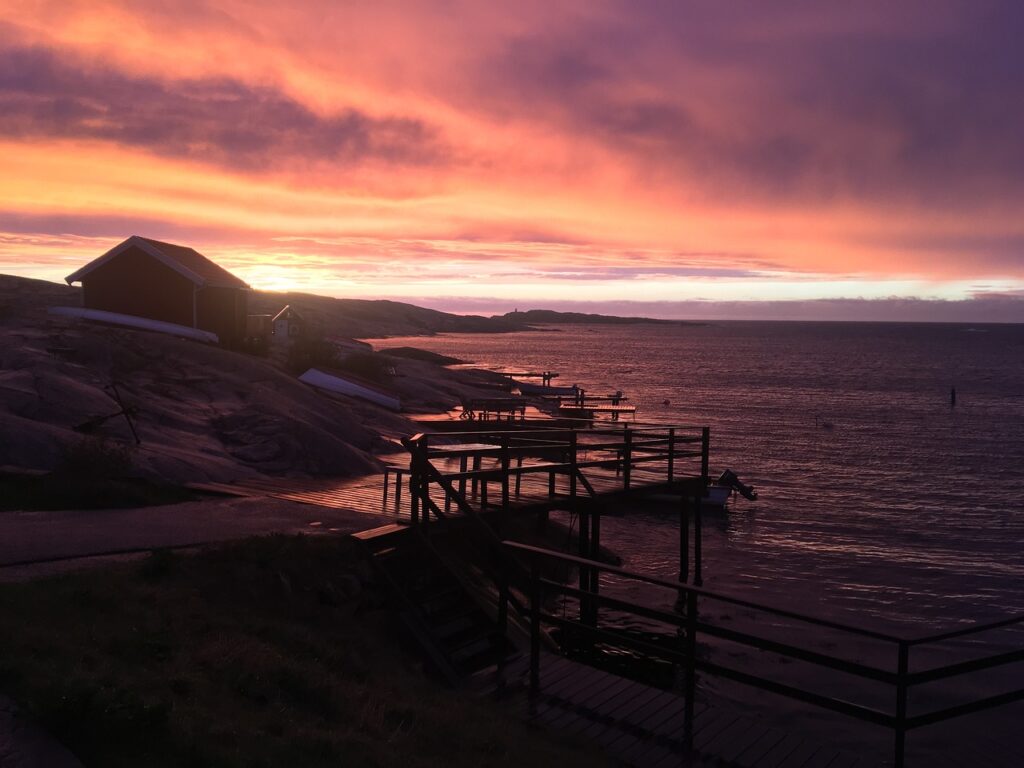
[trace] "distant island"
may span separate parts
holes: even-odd
[[[627,317],[575,312],[561,312],[552,310],[532,309],[522,312],[517,310],[500,316],[493,316],[492,320],[503,320],[513,324],[522,323],[527,325],[542,324],[600,324],[615,325],[638,324],[680,324],[687,321],[657,319],[633,316]]]
[[[284,305],[289,305],[316,324],[327,329],[344,329],[346,335],[357,338],[427,335],[442,333],[505,333],[535,330],[538,325],[579,324],[609,325],[646,324],[676,325],[692,323],[687,321],[618,316],[539,309],[512,312],[491,316],[454,314],[397,301],[336,298],[306,293],[253,290],[249,296],[249,313],[275,313]],[[0,313],[14,311],[18,308],[37,308],[52,304],[69,303],[78,305],[81,301],[81,289],[58,283],[0,274]]]
[[[454,314],[396,301],[335,298],[296,292],[281,293],[253,290],[250,296],[250,312],[274,312],[283,304],[291,305],[301,313],[327,326],[346,327],[350,336],[366,338],[373,337],[416,335],[432,335],[438,333],[505,333],[535,330],[537,325],[578,324],[613,325],[642,324],[691,324],[686,321],[630,317],[536,309],[517,311],[491,316]]]

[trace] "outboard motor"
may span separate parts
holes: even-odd
[[[718,479],[717,484],[732,488],[738,492],[745,498],[752,501],[757,499],[757,493],[753,486],[747,485],[741,482],[736,474],[727,468]]]

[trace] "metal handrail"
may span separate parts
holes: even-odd
[[[982,624],[976,622],[967,627],[936,634],[905,640],[910,646],[939,642],[1014,625],[1024,623],[1024,614],[1022,614]]]
[[[636,573],[608,564],[513,541],[503,541],[503,548],[530,558],[532,581],[530,609],[534,631],[539,631],[540,618],[570,629],[585,637],[633,649],[665,660],[687,664],[686,720],[683,733],[688,749],[692,749],[694,673],[699,670],[893,729],[895,766],[903,767],[905,756],[905,734],[910,730],[1024,699],[1024,687],[913,716],[907,714],[907,694],[911,687],[1024,661],[1024,647],[964,662],[958,662],[918,672],[909,672],[909,648],[1022,623],[1024,616],[1017,616],[923,637],[907,638],[865,629],[739,598],[664,578]],[[895,715],[839,699],[696,657],[695,636],[700,632],[756,649],[836,670],[859,678],[893,686],[896,691]],[[702,621],[697,616],[697,598],[725,603],[893,644],[898,650],[897,670],[893,672]],[[537,562],[541,557],[670,589],[686,600],[687,609],[682,615],[640,605],[539,577]],[[595,625],[596,610],[588,610],[588,620],[574,620],[545,613],[540,606],[540,586],[594,605],[601,604],[662,622],[685,632],[687,651],[663,648],[656,644]],[[539,690],[539,652],[531,655],[531,691]]]
[[[692,593],[698,596],[741,607],[764,611],[776,616],[798,620],[815,625],[847,632],[883,641],[900,642],[901,638],[889,634],[866,629],[789,610],[767,606],[748,600],[716,592],[677,581],[629,571],[618,566],[593,561],[548,549],[506,540],[502,544],[509,549],[533,555],[556,559],[614,574],[684,593]]]

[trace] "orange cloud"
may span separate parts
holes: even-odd
[[[462,0],[444,12],[410,2],[338,4],[327,0],[261,6],[245,3],[68,1],[16,3],[0,33],[0,231],[10,234],[0,253],[23,247],[20,271],[49,270],[58,254],[137,231],[191,242],[274,284],[384,294],[383,273],[411,279],[428,263],[432,281],[479,296],[477,281],[496,280],[539,295],[564,291],[567,281],[590,293],[644,295],[638,284],[661,274],[674,289],[717,280],[715,293],[751,290],[751,277],[792,295],[812,281],[832,296],[866,280],[953,281],[971,278],[1024,282],[1024,227],[1020,223],[1023,109],[1011,86],[1024,68],[1001,29],[1012,28],[1013,5],[983,17],[954,2],[905,4],[897,17],[794,0],[739,16],[725,8],[683,2],[639,8],[624,2],[522,3],[513,15],[500,5]]]

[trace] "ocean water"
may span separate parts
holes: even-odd
[[[760,491],[757,502],[738,501],[726,515],[709,516],[705,523],[704,576],[708,588],[900,635],[914,636],[1024,612],[1024,326],[855,323],[711,323],[686,325],[559,326],[543,331],[502,335],[451,335],[378,341],[377,348],[407,344],[458,357],[481,367],[559,371],[558,384],[578,383],[594,394],[623,389],[641,421],[709,425],[712,473],[729,467]],[[677,570],[678,523],[670,516],[643,510],[605,521],[602,542],[622,556],[628,569],[672,577]],[[1024,644],[1022,632],[1010,630],[984,640],[994,649]],[[607,587],[640,599],[670,600],[612,580]],[[874,651],[858,646],[851,651],[860,658],[871,657]],[[950,387],[956,387],[957,406],[950,407]]]

